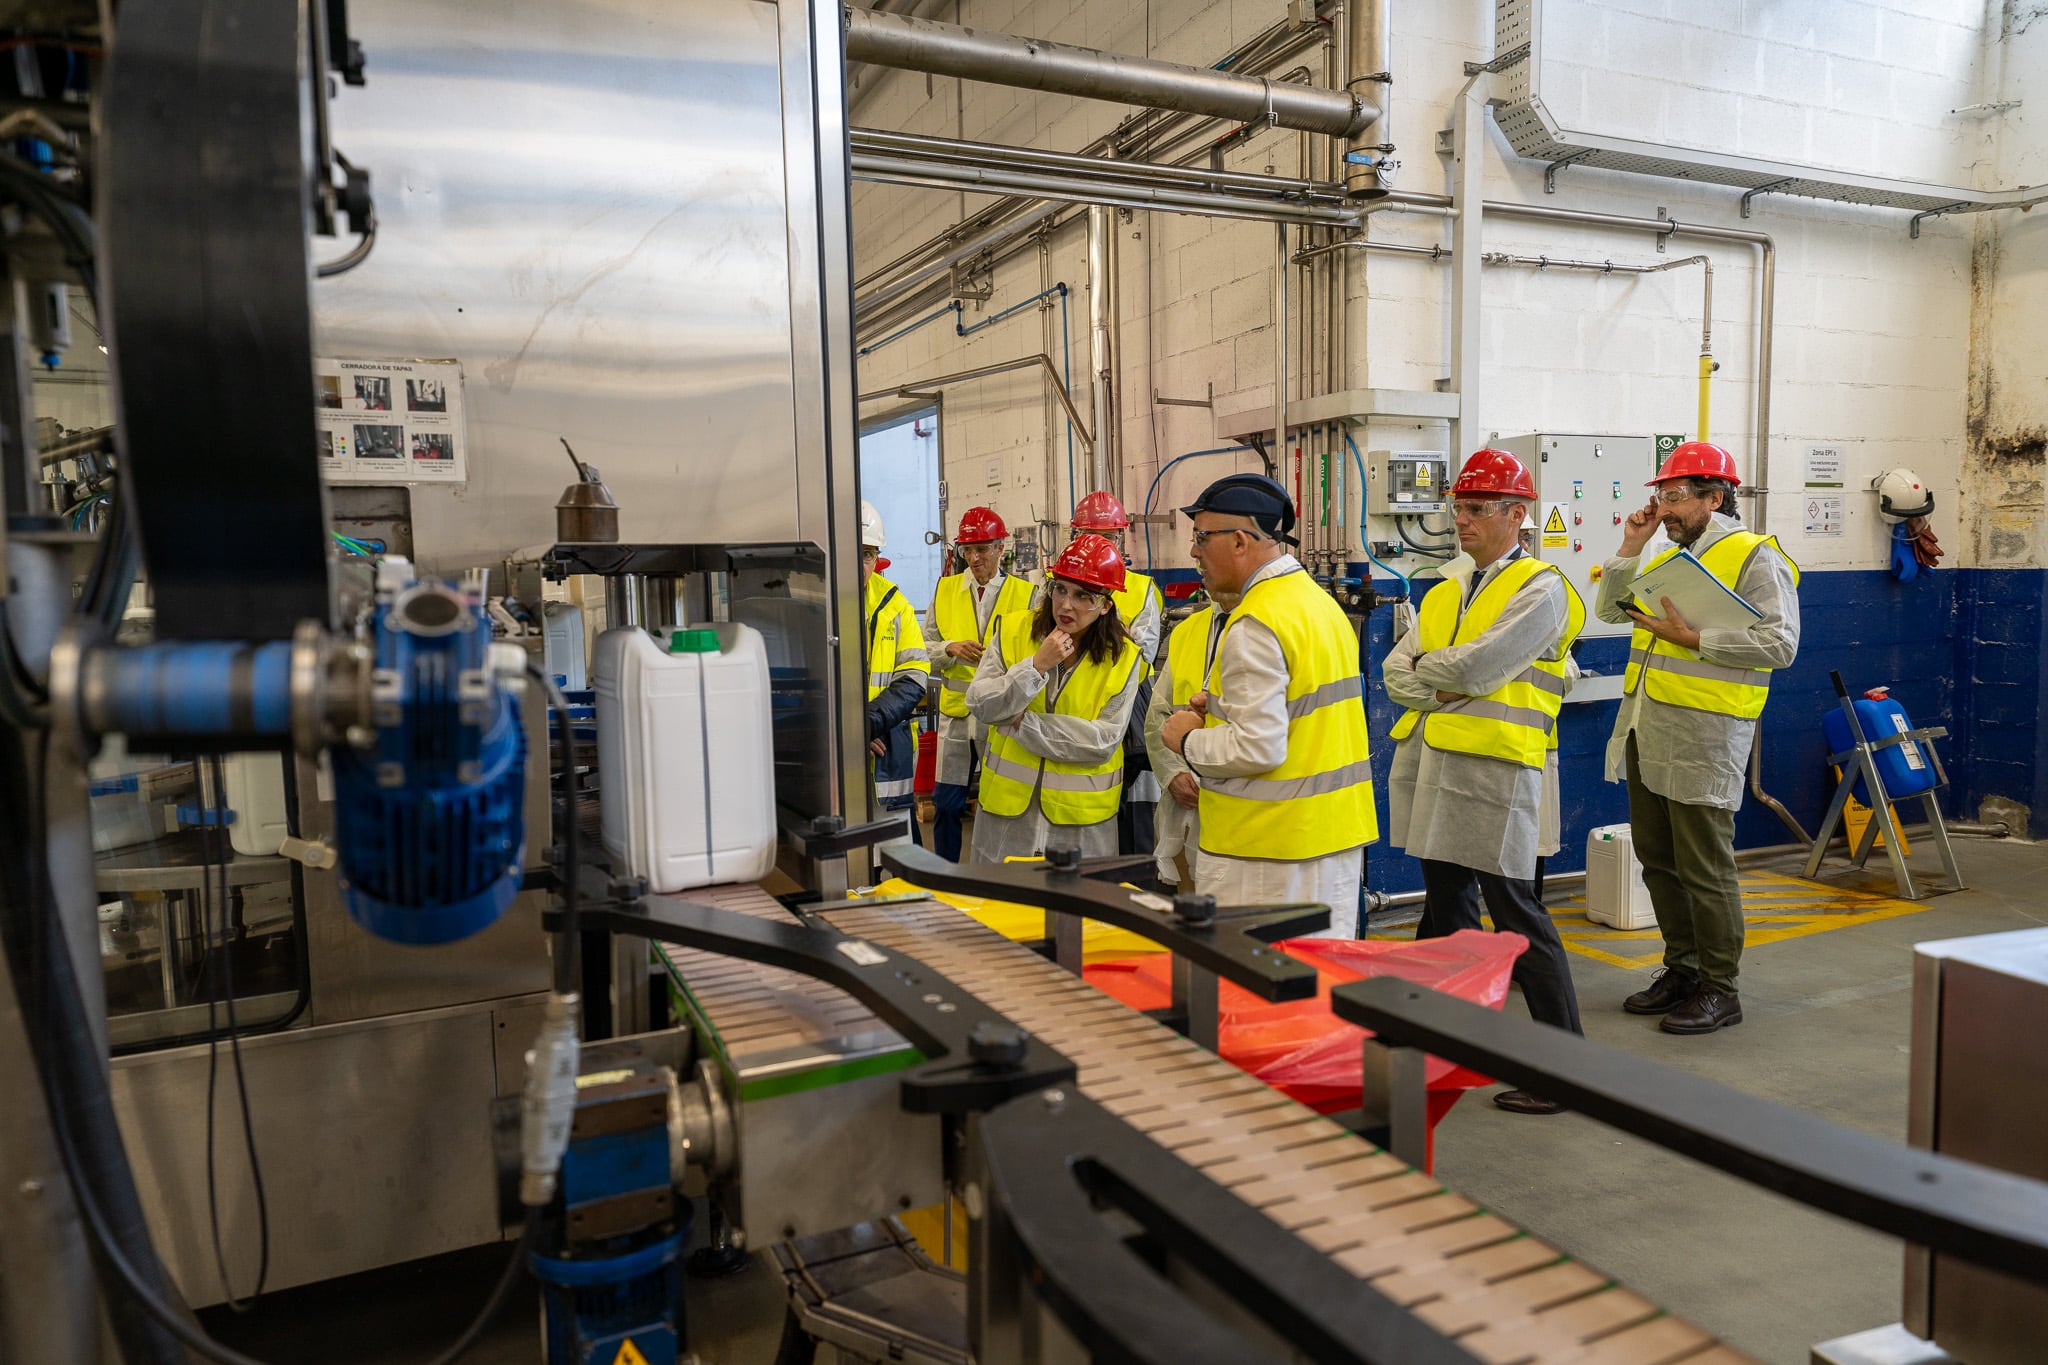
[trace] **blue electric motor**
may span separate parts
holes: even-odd
[[[415,582],[403,561],[386,561],[380,576],[371,700],[374,747],[335,746],[331,751],[335,789],[336,853],[345,906],[356,921],[381,938],[412,944],[442,944],[468,936],[498,920],[519,890],[524,856],[523,793],[526,747],[515,695],[499,681],[491,663],[491,630],[481,605],[448,585]]]
[[[1937,785],[1937,774],[1928,754],[1913,740],[1906,740],[1874,751],[1875,762],[1889,799],[1894,801],[1931,790]],[[1889,697],[1889,688],[1881,687],[1871,689],[1853,703],[1864,740],[1873,743],[1894,735],[1904,734],[1915,728],[1901,705]],[[1854,743],[1846,714],[1838,708],[1825,712],[1822,719],[1824,737],[1831,753],[1848,752]],[[1853,795],[1866,806],[1872,804],[1865,780],[1858,775]]]

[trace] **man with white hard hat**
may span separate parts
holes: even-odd
[[[876,570],[883,565],[878,553],[887,545],[881,518],[872,504],[863,500],[861,508],[861,572],[865,602],[863,643],[867,667],[866,729],[877,805],[884,811],[909,811],[909,838],[922,844],[913,806],[916,746],[909,721],[925,698],[930,669],[924,637],[915,613],[898,587]]]

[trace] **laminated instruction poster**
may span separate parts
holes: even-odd
[[[314,366],[318,450],[323,477],[332,483],[413,484],[466,482],[467,455],[460,365],[452,360],[377,360],[317,359]]]

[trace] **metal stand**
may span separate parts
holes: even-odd
[[[1922,899],[1906,861],[1901,834],[1876,762],[1877,751],[1912,741],[1925,753],[1937,779],[1934,786],[1912,798],[1921,801],[1930,833],[1948,879],[1947,890],[1962,890],[1964,885],[1936,795],[1950,784],[1933,742],[1948,735],[1945,727],[1924,727],[1875,739],[1865,735],[1852,700],[1838,671],[1831,674],[1853,741],[1850,750],[1829,755],[1829,761],[1840,769],[1841,779],[1814,842],[1803,874],[1809,879],[1817,876],[1836,831],[1841,825],[1859,773],[1867,787],[1872,815],[1850,852],[1856,867],[1864,867],[1878,836],[1882,834],[1900,898],[1911,900]]]

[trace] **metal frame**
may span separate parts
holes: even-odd
[[[1892,809],[1893,797],[1887,792],[1875,761],[1877,751],[1913,741],[1924,750],[1938,780],[1932,788],[1904,799],[1919,799],[1949,884],[1944,890],[1962,890],[1965,885],[1936,795],[1950,785],[1933,740],[1949,736],[1945,727],[1922,727],[1872,740],[1865,733],[1839,673],[1832,674],[1853,741],[1850,749],[1829,755],[1828,762],[1838,768],[1841,778],[1811,848],[1803,875],[1810,879],[1818,876],[1837,828],[1844,823],[1847,806],[1860,774],[1871,797],[1871,815],[1849,855],[1857,868],[1865,867],[1877,839],[1881,834],[1899,895],[1908,900],[1923,899],[1906,861],[1901,831]]]
[[[1812,1207],[1966,1260],[2040,1283],[2048,1283],[2048,1184],[1877,1137],[1528,1020],[1519,1019],[1402,981],[1382,977],[1336,986],[1330,1000],[1337,1017],[1374,1031],[1384,1046],[1422,1050],[1560,1102],[1575,1111]]]

